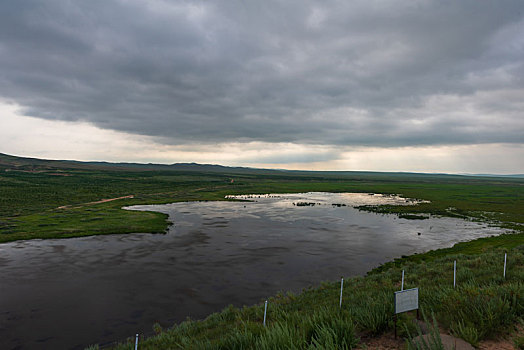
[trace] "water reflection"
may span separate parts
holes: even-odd
[[[80,349],[91,343],[123,339],[136,333],[150,332],[152,324],[156,322],[169,326],[188,317],[201,318],[230,304],[239,305],[252,304],[280,290],[299,290],[322,281],[364,273],[374,266],[398,256],[451,245],[455,242],[500,233],[500,229],[452,218],[434,218],[413,221],[358,211],[351,206],[365,204],[358,201],[383,200],[404,201],[397,197],[314,193],[315,194],[261,196],[254,202],[197,202],[147,206],[134,206],[132,210],[152,210],[167,213],[174,224],[166,235],[138,234],[89,237],[63,240],[25,241],[0,245],[0,335],[4,347],[25,349],[68,348]],[[314,206],[296,206],[298,201],[321,203]],[[332,206],[333,202],[347,206]]]

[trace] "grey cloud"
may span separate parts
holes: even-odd
[[[236,161],[240,163],[263,164],[280,164],[301,163],[324,162],[336,160],[340,159],[340,153],[336,150],[324,151],[318,152],[313,152],[306,150],[291,152],[287,152],[283,154],[273,154],[265,156],[256,156],[256,160],[252,157],[246,158],[241,158]]]
[[[0,3],[0,99],[20,103],[24,114],[47,119],[88,121],[105,128],[158,137],[163,142],[172,144],[255,141],[345,145],[387,146],[508,142],[521,143],[524,129],[521,96],[524,91],[523,71],[524,4],[520,0],[492,2],[464,1],[414,1],[375,3],[367,1],[283,2],[131,1],[19,1],[9,0]],[[442,105],[431,103],[435,96],[447,96]]]

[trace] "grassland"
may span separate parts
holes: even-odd
[[[158,335],[141,343],[144,349],[171,348],[247,349],[282,348],[351,348],[382,333],[391,331],[391,292],[398,289],[400,268],[408,270],[407,286],[421,287],[421,305],[428,312],[434,312],[441,326],[447,330],[473,343],[509,332],[522,320],[524,303],[523,299],[524,179],[388,173],[333,173],[261,171],[224,169],[203,172],[142,169],[138,167],[120,167],[61,164],[14,159],[5,164],[0,156],[0,243],[24,239],[62,238],[101,234],[145,232],[163,233],[169,225],[164,214],[121,210],[123,205],[152,204],[197,200],[223,200],[227,194],[280,193],[319,191],[397,194],[431,202],[413,206],[394,206],[362,207],[361,210],[395,214],[410,218],[426,214],[461,217],[486,222],[515,230],[515,234],[488,238],[458,244],[453,247],[397,259],[372,271],[364,278],[354,278],[346,282],[351,288],[345,289],[343,310],[337,310],[339,284],[330,282],[296,295],[281,293],[270,300],[270,320],[267,328],[261,327],[262,307],[258,305],[241,309],[229,308],[202,321],[189,321],[165,331],[155,326]],[[450,288],[450,264],[453,259],[459,260],[464,269],[459,271],[459,285],[457,289]],[[508,279],[501,279],[500,262],[504,251],[511,251]],[[404,315],[401,322],[413,331],[409,316]],[[133,197],[100,203],[102,199]],[[131,348],[130,343],[118,348]]]
[[[144,232],[159,233],[164,232],[168,226],[165,215],[154,213],[125,211],[120,208],[126,205],[164,203],[193,200],[224,200],[224,196],[228,194],[323,191],[342,192],[370,192],[392,194],[401,194],[407,197],[427,200],[431,202],[415,206],[396,206],[362,207],[361,210],[408,215],[426,213],[449,216],[469,217],[478,220],[494,222],[499,225],[521,231],[524,223],[524,179],[484,178],[409,174],[284,172],[239,174],[223,172],[147,171],[125,168],[116,170],[82,169],[67,169],[13,170],[0,164],[0,243],[23,239],[46,238],[63,238],[99,234]],[[133,197],[105,203],[92,204],[99,200],[133,195]]]

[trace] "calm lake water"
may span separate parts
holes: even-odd
[[[298,291],[326,280],[336,280],[343,276],[361,275],[372,268],[395,257],[452,245],[456,242],[502,233],[502,229],[457,219],[432,217],[426,220],[406,220],[390,215],[360,212],[351,205],[410,202],[401,198],[376,195],[312,193],[295,195],[250,196],[251,202],[196,202],[132,207],[131,210],[146,210],[167,213],[174,224],[167,234],[137,234],[98,236],[60,240],[34,240],[0,244],[0,340],[2,349],[81,349],[90,344],[123,340],[137,333],[150,333],[155,321],[167,327],[188,317],[201,318],[230,304],[238,306],[257,303],[280,290]]]

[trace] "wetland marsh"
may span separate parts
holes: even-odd
[[[1,245],[1,325],[0,333],[8,348],[62,348],[81,349],[86,345],[124,339],[136,333],[149,333],[154,322],[167,327],[188,317],[202,318],[230,304],[237,306],[253,304],[280,291],[298,291],[326,280],[335,280],[343,276],[361,275],[375,266],[399,256],[450,246],[457,242],[503,233],[503,229],[456,218],[430,216],[427,220],[406,220],[393,215],[358,211],[354,205],[417,203],[397,196],[357,194],[309,193],[305,194],[280,194],[237,197],[251,202],[226,201],[186,202],[157,205],[139,205],[127,209],[154,211],[167,214],[173,224],[165,235],[145,234],[96,236],[59,240],[40,240],[20,241]],[[302,207],[296,203],[316,203]]]

